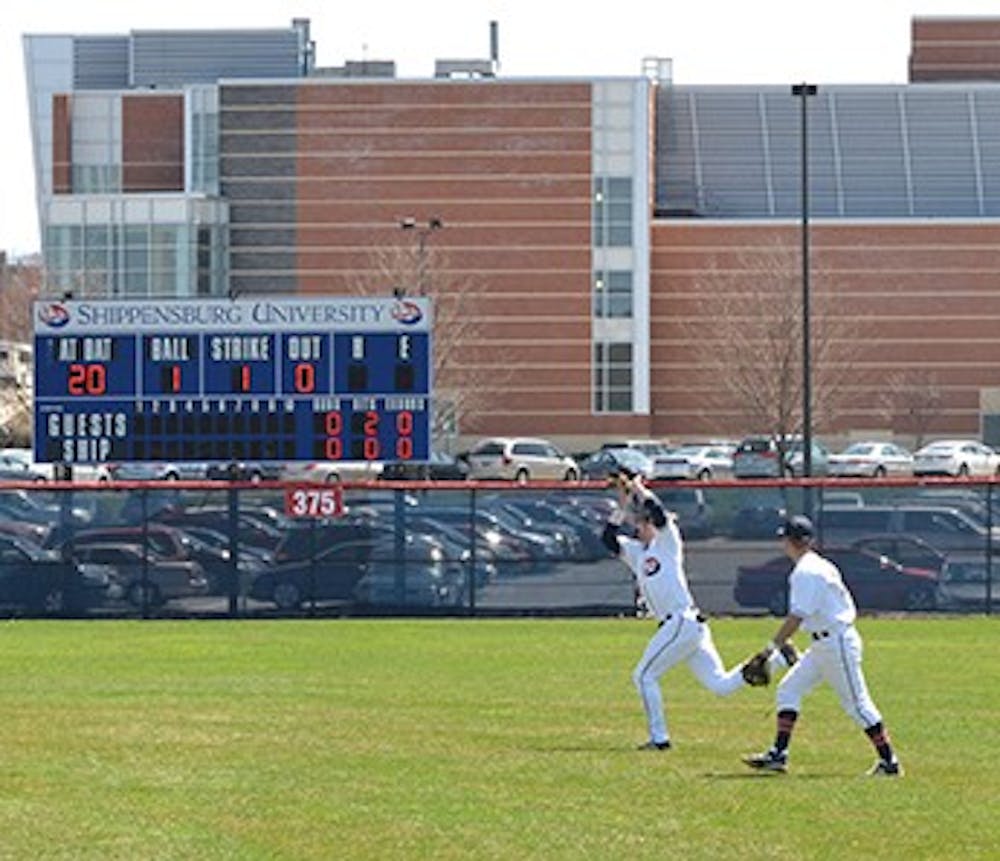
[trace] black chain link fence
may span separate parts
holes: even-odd
[[[103,484],[6,484],[0,487],[0,612],[7,616],[134,617],[255,617],[315,615],[616,615],[637,613],[630,575],[602,546],[599,535],[614,505],[612,493],[595,483],[533,486],[464,483],[384,482],[343,486],[340,515],[296,517],[285,514],[289,485],[209,482]],[[837,562],[862,611],[990,613],[994,606],[999,577],[993,564],[995,486],[992,480],[890,480],[653,483],[653,489],[676,515],[684,537],[687,574],[698,605],[710,614],[784,614],[790,564],[782,555],[775,529],[788,513],[812,514],[824,552]]]

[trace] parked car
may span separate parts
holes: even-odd
[[[874,534],[903,534],[920,538],[938,550],[948,553],[955,551],[983,552],[991,534],[986,525],[974,517],[956,507],[904,504],[897,506],[876,506],[848,507],[832,506],[824,507],[819,514],[819,534],[824,542],[854,541],[863,536]],[[1000,542],[1000,526],[993,526],[992,541]]]
[[[684,538],[701,538],[710,536],[714,531],[713,512],[703,490],[696,487],[676,488],[657,488],[655,492],[664,507],[677,515],[678,526]]]
[[[653,477],[657,479],[687,479],[708,480],[715,477],[731,475],[733,470],[733,450],[724,446],[706,445],[685,445],[675,449],[668,454],[657,456],[653,462]]]
[[[652,459],[668,454],[673,450],[672,446],[660,440],[646,439],[627,439],[625,440],[609,441],[602,444],[601,449],[615,449],[626,448],[638,451]]]
[[[89,510],[80,506],[71,504],[68,496],[62,500],[68,502],[65,511],[59,501],[53,502],[43,502],[40,495],[34,491],[18,490],[0,490],[0,518],[27,523],[31,523],[51,527],[65,520],[70,525],[81,526],[90,523],[92,516]]]
[[[300,609],[306,602],[351,601],[356,599],[355,588],[368,572],[374,544],[371,538],[332,545],[317,554],[314,560],[302,559],[275,565],[263,571],[250,582],[248,594],[253,599],[271,602],[279,609],[287,611]]]
[[[479,442],[468,455],[469,479],[504,479],[523,484],[532,479],[549,479],[575,481],[580,477],[579,465],[552,443],[544,439],[526,438],[492,438]]]
[[[323,483],[374,480],[380,478],[384,471],[385,465],[379,461],[323,461],[319,462],[287,462],[279,476],[284,480]]]
[[[653,461],[646,455],[637,449],[623,447],[602,449],[589,455],[579,463],[582,478],[590,480],[604,480],[624,466],[647,479],[653,478]]]
[[[0,607],[43,615],[60,615],[66,613],[79,613],[103,604],[111,584],[108,568],[98,565],[85,565],[69,560],[64,560],[58,552],[41,548],[20,538],[8,535],[0,535]]]
[[[231,481],[247,481],[252,482],[280,480],[283,475],[284,464],[280,462],[256,462],[214,463],[207,466],[205,477],[210,480]]]
[[[781,477],[782,471],[779,465],[779,438],[774,436],[750,436],[741,441],[733,455],[733,472],[736,478],[756,478]],[[791,477],[804,475],[804,442],[801,437],[789,437],[784,444],[784,474]],[[823,444],[814,439],[811,448],[811,475],[826,475],[828,468],[829,452]]]
[[[53,478],[52,465],[35,463],[32,449],[14,448],[0,449],[0,478],[16,480],[43,481]]]
[[[206,594],[208,590],[208,582],[198,562],[162,559],[151,554],[149,559],[143,560],[143,549],[138,544],[96,543],[74,546],[72,557],[79,562],[91,562],[110,566],[114,571],[114,577],[124,598],[135,607],[156,607],[169,600]]]
[[[865,549],[846,547],[827,547],[821,552],[840,568],[844,581],[860,609],[891,609],[920,610],[933,609],[936,605],[938,579],[935,570],[904,566],[887,556]],[[734,593],[735,600],[742,606],[767,608],[774,615],[782,616],[788,612],[788,579],[793,563],[787,556],[782,555],[772,558],[760,565],[739,566]]]
[[[206,463],[194,462],[136,462],[107,463],[97,475],[98,480],[122,481],[127,480],[147,481],[156,480],[198,480],[206,477],[208,467]]]
[[[385,464],[380,477],[387,480],[463,480],[468,477],[469,469],[468,464],[462,459],[443,452],[432,452],[427,463],[391,462]]]
[[[828,475],[840,477],[884,477],[888,475],[905,475],[913,472],[913,456],[907,449],[890,442],[867,441],[853,443],[842,452],[830,455],[828,459]]]
[[[918,476],[946,475],[953,476],[987,475],[991,476],[1000,473],[1000,456],[991,448],[975,440],[940,440],[927,444],[915,453],[913,463],[913,475]]]

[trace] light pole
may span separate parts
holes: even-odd
[[[811,359],[810,318],[809,212],[808,151],[808,98],[817,94],[818,87],[812,84],[803,83],[791,85],[791,94],[800,99],[801,189],[801,252],[802,274],[802,364],[803,373],[802,386],[803,475],[809,477],[812,473]]]
[[[418,239],[417,252],[417,284],[418,294],[422,297],[427,295],[426,263],[427,251],[427,241],[433,231],[443,229],[444,221],[438,217],[430,217],[426,223],[419,222],[413,215],[399,218],[399,227],[406,231],[415,231]]]

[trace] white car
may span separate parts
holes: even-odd
[[[1000,473],[1000,456],[991,448],[975,440],[939,440],[926,445],[914,454],[913,471],[914,476],[946,475],[955,476],[985,475],[990,476]]]
[[[4,478],[22,478],[26,480],[39,481],[52,478],[52,465],[35,463],[32,449],[14,448],[0,449],[0,471]]]
[[[512,480],[521,485],[532,479],[542,479],[576,481],[580,476],[579,464],[552,443],[544,439],[526,438],[492,438],[481,441],[468,455],[469,479],[497,479]]]
[[[902,447],[890,442],[865,441],[853,443],[840,453],[830,455],[828,459],[828,475],[840,477],[884,477],[888,475],[910,474],[913,469],[913,455]]]
[[[706,480],[723,475],[731,475],[733,470],[732,448],[721,446],[697,445],[684,445],[667,454],[654,458],[653,477],[657,479],[689,479]]]
[[[290,462],[285,465],[282,474],[282,479],[290,481],[299,481],[313,483],[331,483],[357,481],[376,480],[380,478],[384,469],[384,463],[379,461],[322,461],[320,462]]]

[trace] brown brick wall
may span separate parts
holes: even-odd
[[[433,216],[446,224],[426,239],[436,278],[449,288],[476,293],[477,338],[460,348],[455,360],[476,367],[490,384],[489,396],[475,416],[463,419],[464,433],[564,435],[646,432],[648,418],[594,417],[591,413],[591,89],[589,84],[491,83],[452,82],[301,86],[298,91],[297,280],[302,292],[353,292],[360,281],[371,280],[376,264],[372,249],[414,249],[418,236],[397,226],[400,216],[412,216],[424,224]]]
[[[182,191],[184,186],[184,120],[183,97],[175,95],[127,95],[122,96],[122,180],[124,192]]]
[[[914,18],[911,24],[910,82],[1000,80],[1000,18]]]
[[[53,135],[52,173],[53,192],[57,194],[67,194],[72,192],[72,169],[71,100],[69,95],[56,93],[53,97],[52,131]]]
[[[850,382],[839,417],[821,432],[839,436],[855,428],[883,428],[905,434],[902,418],[885,415],[884,397],[888,379],[900,374],[933,379],[942,396],[942,406],[929,432],[979,435],[980,388],[1000,385],[1000,299],[996,274],[1000,258],[1000,224],[950,225],[944,222],[907,225],[813,223],[811,230],[811,285],[814,302],[824,307],[845,339],[852,339]],[[740,434],[750,430],[737,404],[725,404],[725,386],[698,364],[705,353],[701,343],[711,343],[712,323],[705,315],[719,289],[737,293],[761,277],[747,256],[782,237],[795,248],[800,240],[799,227],[662,221],[654,225],[652,244],[652,400],[657,419],[654,430],[661,435]]]

